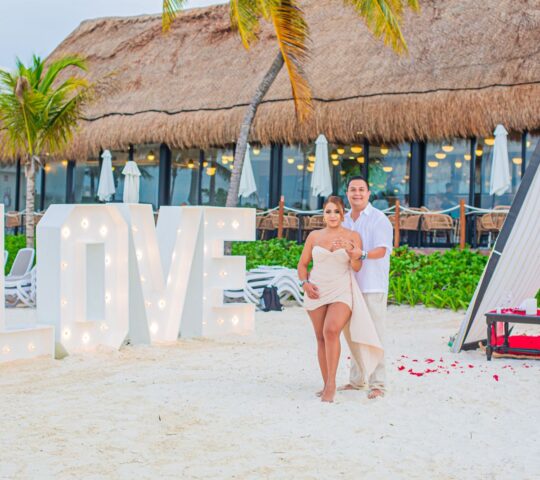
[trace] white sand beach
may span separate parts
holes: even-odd
[[[496,359],[489,363],[477,352],[451,354],[446,346],[449,336],[457,331],[462,314],[425,308],[391,307],[389,311],[388,372],[390,390],[385,398],[370,402],[363,391],[339,393],[335,404],[322,404],[314,394],[320,386],[312,329],[304,310],[290,306],[282,313],[256,313],[256,335],[238,338],[182,340],[169,347],[128,346],[117,352],[102,351],[95,355],[68,357],[62,360],[41,360],[0,366],[0,479],[79,479],[160,478],[204,479],[288,479],[431,478],[538,478],[540,443],[538,435],[540,388],[540,362]],[[338,375],[343,383],[347,378],[346,349]]]

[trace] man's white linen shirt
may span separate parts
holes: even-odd
[[[388,293],[390,261],[390,256],[392,251],[393,235],[393,227],[385,214],[368,203],[367,207],[362,212],[355,222],[351,217],[351,210],[346,215],[342,224],[344,227],[357,232],[360,236],[362,240],[362,250],[369,251],[375,248],[382,247],[386,247],[386,253],[384,257],[379,259],[367,259],[362,262],[362,266],[359,272],[354,272],[361,291],[364,293]]]

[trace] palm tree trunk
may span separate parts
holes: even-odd
[[[261,102],[276,78],[284,63],[283,57],[280,51],[274,60],[271,66],[263,78],[257,89],[245,114],[241,127],[239,136],[237,141],[234,162],[234,167],[231,178],[226,203],[226,207],[236,207],[238,204],[238,196],[241,174],[250,131],[252,124],[258,108]]]
[[[36,162],[37,157],[30,155],[25,164],[26,190],[26,212],[25,219],[26,241],[26,246],[34,249],[34,238],[35,234],[34,227],[34,217],[35,195],[35,184]]]

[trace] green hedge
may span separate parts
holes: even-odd
[[[422,304],[439,308],[450,308],[455,310],[466,307],[470,301],[488,258],[488,257],[469,250],[450,249],[442,253],[435,253],[428,255],[418,254],[405,246],[394,250],[391,260],[389,299],[390,303],[415,305]],[[260,265],[280,265],[292,268],[296,268],[303,246],[291,241],[273,239],[266,241],[244,242],[233,243],[232,254],[247,256],[247,269],[255,268]]]
[[[407,304],[411,305],[422,304],[432,307],[458,309],[467,307],[473,295],[488,258],[489,257],[470,250],[448,249],[443,253],[437,252],[427,255],[416,253],[405,246],[394,250],[391,260],[389,295],[389,301],[398,304]]]

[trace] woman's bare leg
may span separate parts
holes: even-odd
[[[328,306],[324,323],[323,333],[326,353],[327,367],[327,374],[324,391],[321,397],[322,401],[328,402],[332,402],[334,398],[336,390],[336,374],[341,351],[340,338],[341,332],[350,318],[351,314],[350,308],[345,303],[337,302]]]
[[[317,395],[321,395],[324,390],[324,386],[326,385],[327,375],[327,364],[325,348],[325,341],[323,331],[325,319],[328,307],[326,304],[316,309],[308,312],[312,322],[317,340],[317,355],[323,381],[323,390],[317,393]]]

